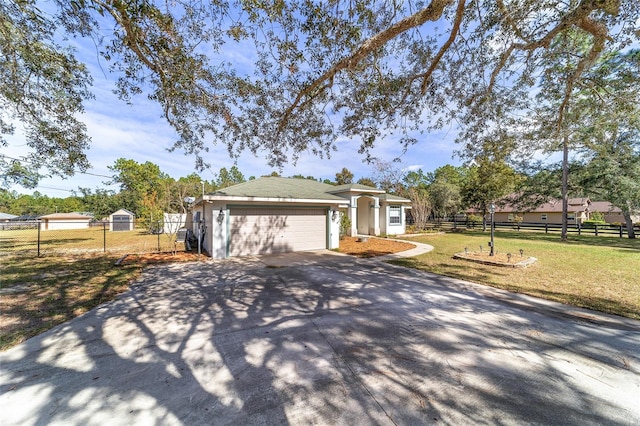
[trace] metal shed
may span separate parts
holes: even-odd
[[[135,218],[135,214],[125,209],[120,209],[113,213],[109,217],[109,231],[130,231],[134,230]]]

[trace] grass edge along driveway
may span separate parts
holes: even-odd
[[[610,237],[573,236],[566,242],[561,242],[558,235],[518,232],[495,232],[496,251],[509,252],[515,257],[519,256],[519,250],[523,248],[525,256],[533,256],[539,260],[533,265],[523,269],[482,265],[452,258],[454,253],[464,251],[465,247],[470,251],[486,250],[490,235],[477,230],[442,234],[429,234],[406,239],[433,245],[435,250],[420,256],[389,261],[393,264],[418,269],[499,288],[602,312],[640,320],[640,239],[633,240]]]
[[[4,256],[0,258],[0,351],[5,350],[45,331],[80,315],[103,303],[112,300],[129,288],[129,284],[139,276],[141,268],[135,264],[113,267],[119,256],[109,255],[97,255],[95,256],[46,256],[42,257],[28,256]]]

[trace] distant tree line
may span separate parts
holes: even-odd
[[[561,163],[537,169],[533,172],[517,171],[504,161],[486,156],[476,158],[470,165],[462,166],[445,165],[429,172],[420,169],[410,170],[395,162],[375,162],[371,177],[363,177],[354,182],[354,174],[346,167],[336,173],[333,180],[298,174],[290,178],[309,179],[334,185],[359,184],[378,188],[412,200],[412,215],[417,227],[423,227],[428,219],[450,217],[474,207],[484,217],[491,203],[510,203],[525,211],[551,199],[560,199],[563,168]],[[64,198],[50,197],[36,192],[32,195],[21,195],[14,191],[0,190],[0,211],[20,215],[26,214],[39,215],[57,212],[90,212],[98,220],[121,208],[132,211],[142,223],[150,224],[163,218],[163,213],[187,213],[192,198],[256,178],[252,176],[247,178],[236,166],[221,168],[210,181],[195,173],[175,179],[162,171],[159,166],[151,162],[139,163],[133,160],[121,158],[108,168],[114,173],[107,183],[120,185],[118,190],[80,188],[70,196]],[[569,192],[572,197],[588,196],[596,200],[608,201],[621,209],[631,223],[630,214],[640,209],[638,197],[640,177],[640,160],[631,152],[626,158],[625,169],[618,165],[615,178],[611,176],[613,165],[603,164],[602,158],[597,157],[571,163]],[[616,179],[626,181],[628,189],[618,185],[616,191],[607,189]],[[276,171],[267,176],[281,176]]]

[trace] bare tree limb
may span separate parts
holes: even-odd
[[[422,76],[421,95],[425,94],[431,76],[444,55],[454,41],[459,32],[460,27],[464,14],[465,0],[459,0],[454,23],[448,39],[441,47],[431,64],[429,68]]]
[[[560,132],[571,96],[575,84],[584,71],[594,63],[600,55],[605,46],[605,42],[608,37],[608,32],[606,26],[601,23],[586,17],[577,22],[578,27],[592,34],[594,38],[593,44],[588,54],[578,62],[576,69],[572,75],[567,81],[564,97],[559,109],[557,128],[558,133]]]
[[[606,39],[606,27],[590,19],[589,16],[593,11],[602,9],[609,13],[613,12],[616,6],[609,3],[619,3],[619,0],[582,0],[576,8],[565,15],[556,26],[544,35],[541,39],[527,43],[513,43],[503,53],[499,62],[492,72],[489,85],[485,93],[488,95],[493,89],[498,75],[505,66],[508,59],[515,50],[524,51],[532,51],[541,48],[548,48],[554,38],[561,32],[573,25],[575,25],[591,33],[597,38],[601,36],[601,31],[605,32],[604,36]]]
[[[146,48],[144,44],[140,45],[138,36],[136,34],[136,28],[127,15],[121,4],[112,0],[103,1],[101,0],[93,0],[94,3],[102,8],[110,14],[118,24],[122,27],[125,32],[124,42],[151,71],[156,73],[164,80],[165,75],[164,70],[146,55],[153,56]],[[147,50],[147,52],[143,52],[143,50]]]

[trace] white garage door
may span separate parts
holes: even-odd
[[[326,210],[321,208],[231,208],[230,213],[230,245],[229,252],[230,256],[251,255],[322,249],[327,248],[326,217]]]

